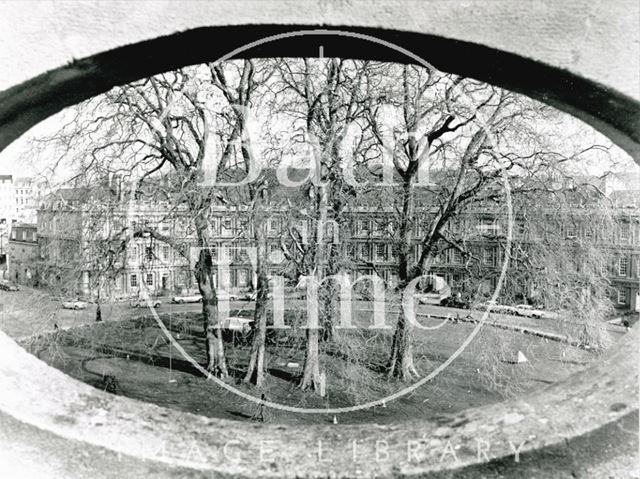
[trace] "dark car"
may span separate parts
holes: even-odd
[[[450,308],[469,309],[469,302],[455,297],[448,297],[443,299],[440,303],[441,306],[450,307]]]
[[[10,291],[14,292],[19,290],[18,286],[12,283],[6,281],[2,281],[1,283],[0,281],[0,290],[9,291]]]
[[[623,326],[627,327],[631,327],[638,323],[639,319],[637,312],[636,314],[628,315],[622,318],[620,324]]]

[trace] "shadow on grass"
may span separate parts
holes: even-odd
[[[207,376],[198,369],[189,361],[178,358],[171,358],[161,355],[146,353],[142,353],[126,350],[105,344],[93,345],[93,350],[107,356],[96,356],[84,359],[82,363],[83,370],[89,373],[102,376],[101,374],[88,370],[85,366],[86,362],[97,359],[111,359],[115,358],[141,362],[148,365],[158,367],[165,368],[203,378]],[[228,366],[229,375],[235,379],[243,376],[246,371],[239,368]],[[204,368],[206,366],[200,365]]]
[[[242,412],[226,409],[226,411],[229,415],[237,417],[243,419],[247,420],[251,420],[255,418],[253,416]]]
[[[279,369],[274,368],[270,368],[266,371],[272,376],[285,381],[293,383],[298,383],[300,379],[300,374]]]

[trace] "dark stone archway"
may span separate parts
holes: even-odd
[[[66,107],[106,91],[112,87],[183,66],[216,60],[238,48],[264,38],[289,32],[314,29],[303,25],[242,25],[225,27],[201,28],[110,50],[46,73],[0,93],[0,151],[33,125]],[[368,35],[407,49],[442,70],[478,79],[511,90],[522,93],[563,110],[585,121],[609,137],[640,162],[640,106],[637,101],[612,89],[562,69],[553,67],[510,53],[471,43],[424,34],[379,29],[346,27],[342,30]],[[317,56],[321,45],[326,55],[338,55],[342,57],[407,62],[408,58],[394,50],[360,39],[332,35],[329,28],[326,35],[302,36],[277,40],[242,52],[238,57]]]

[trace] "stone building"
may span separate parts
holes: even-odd
[[[15,177],[14,182],[16,217],[18,221],[32,223],[36,223],[36,213],[43,188],[34,178],[26,177]]]
[[[96,295],[99,288],[102,295],[113,297],[137,296],[144,288],[156,294],[171,294],[195,289],[197,285],[193,272],[195,261],[195,241],[187,213],[167,202],[132,201],[125,203],[108,194],[109,202],[94,193],[89,201],[85,190],[60,190],[42,203],[38,213],[39,271],[44,282],[76,285],[78,293],[85,296]],[[570,246],[583,240],[592,242],[614,258],[609,268],[612,302],[617,308],[634,310],[639,307],[638,294],[640,278],[640,209],[627,201],[635,195],[619,193],[611,197],[613,204],[609,211],[577,204],[568,214],[573,222],[557,222],[543,213],[536,220],[530,211],[517,211],[514,218],[511,268],[500,299],[507,302],[521,302],[535,299],[535,286],[518,264],[518,256],[532,254],[544,234],[552,233],[555,239]],[[477,206],[456,216],[446,228],[464,243],[466,253],[443,244],[432,266],[433,272],[444,279],[454,293],[489,295],[494,290],[504,260],[507,228],[507,218],[503,208],[492,206]],[[345,249],[343,269],[355,279],[363,275],[378,274],[389,286],[397,282],[397,253],[392,208],[358,206],[347,211],[341,224],[329,219],[325,238]],[[234,207],[218,206],[211,209],[210,226],[211,247],[214,261],[226,260],[228,267],[220,270],[226,277],[216,278],[217,283],[234,292],[252,289],[254,279],[250,258],[251,236],[245,209]],[[309,240],[314,227],[300,202],[307,201],[297,192],[293,202],[301,207],[286,209],[274,199],[266,224],[269,253],[280,250],[282,241],[295,227],[304,242]],[[413,230],[412,257],[419,257],[424,224],[436,209],[426,204],[417,209]],[[104,248],[106,243],[125,245],[107,277],[101,277],[99,259],[108,252]],[[279,255],[271,255],[268,267],[270,273],[287,277],[295,285],[296,278],[290,264],[275,259]],[[602,225],[599,232],[595,217],[603,214],[611,217],[616,227]],[[181,252],[174,245],[183,245]]]
[[[0,221],[3,221],[9,224],[16,219],[16,212],[15,189],[12,175],[0,175]]]
[[[168,204],[136,202],[126,204],[116,201],[113,197],[77,189],[58,190],[41,203],[37,216],[39,252],[38,269],[43,284],[85,297],[98,296],[114,298],[137,296],[144,288],[155,294],[166,294],[193,287],[189,262],[168,244],[160,242],[149,236],[131,234],[142,226],[156,228],[160,233],[178,242],[185,233],[179,221],[168,220],[167,215],[171,209]]]
[[[37,281],[36,264],[38,253],[37,224],[30,224],[18,223],[13,225],[11,232],[7,250],[8,262],[8,271],[7,276],[10,280],[20,284],[31,285],[36,285]]]
[[[7,252],[12,223],[16,220],[15,201],[15,191],[13,185],[13,175],[0,175],[0,278],[6,277],[8,274]]]

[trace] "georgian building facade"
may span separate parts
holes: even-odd
[[[99,290],[102,297],[116,298],[138,296],[143,288],[157,294],[169,293],[192,286],[189,262],[172,247],[151,237],[130,234],[140,226],[153,225],[160,233],[177,241],[187,234],[181,224],[165,219],[170,208],[168,204],[135,202],[129,205],[90,204],[77,200],[74,190],[58,191],[41,203],[37,216],[39,250],[37,264],[40,280],[44,286],[59,288],[84,297],[96,296]],[[113,262],[109,267],[103,260],[113,256]]]
[[[611,247],[615,250],[614,260],[610,270],[612,285],[612,300],[617,307],[634,311],[640,311],[640,209],[621,210],[617,216],[617,226],[613,234],[613,243]]]
[[[78,203],[70,194],[62,192],[42,203],[38,213],[38,273],[44,284],[59,282],[76,285],[78,293],[85,296],[95,295],[99,287],[103,296],[128,297],[139,295],[143,288],[157,294],[172,294],[196,289],[197,285],[193,273],[197,251],[186,211],[179,212],[170,203],[137,201],[113,207],[104,202],[92,206]],[[533,217],[525,212],[516,212],[512,231],[511,272],[517,272],[519,260],[550,234],[569,245],[583,240],[592,242],[613,258],[608,270],[612,301],[617,308],[636,310],[640,305],[638,294],[640,278],[640,208],[619,204],[606,213],[614,220],[604,224],[594,220],[602,211],[581,207],[572,212],[570,222],[558,222],[540,215]],[[444,278],[454,293],[492,293],[505,258],[507,219],[505,212],[495,208],[478,208],[457,216],[449,222],[448,232],[460,240],[461,249],[442,244],[432,266],[433,273]],[[392,209],[359,207],[346,213],[346,220],[339,224],[329,219],[325,233],[328,242],[343,245],[346,259],[344,269],[350,272],[353,279],[363,275],[377,274],[390,286],[397,281],[397,253]],[[215,276],[218,284],[233,291],[249,290],[254,282],[251,254],[250,226],[242,209],[221,207],[212,208],[208,231],[213,260],[228,264]],[[301,241],[308,242],[314,227],[303,209],[292,211],[272,208],[266,221],[269,254],[269,272],[294,279],[290,266],[276,253],[295,227]],[[94,259],[106,253],[91,247],[93,243],[104,243],[105,237],[125,246],[107,281],[99,281]],[[424,225],[434,212],[427,207],[422,209],[413,225],[412,260],[420,256]],[[533,284],[519,284],[521,297],[531,297]],[[139,230],[154,231],[155,234],[130,235]],[[510,280],[518,274],[509,274],[506,289]]]

